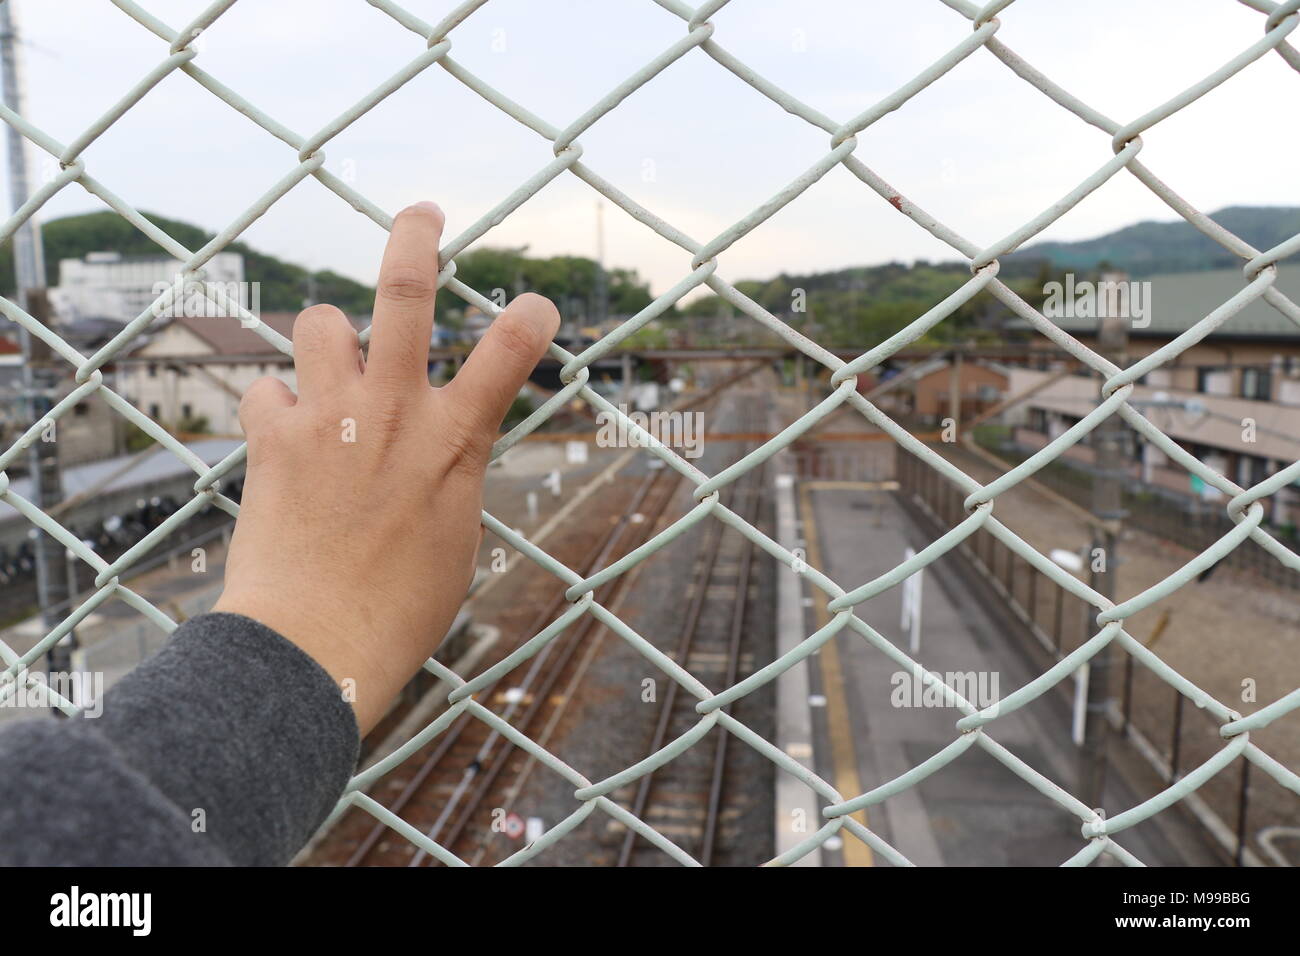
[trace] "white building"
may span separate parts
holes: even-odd
[[[292,360],[272,347],[264,338],[232,317],[181,317],[170,320],[153,334],[145,344],[117,363],[119,388],[126,397],[153,420],[171,429],[206,418],[207,432],[219,436],[239,436],[238,409],[241,396],[255,379],[272,374],[297,390]],[[262,313],[261,322],[287,338],[291,338],[295,313]]]
[[[292,359],[275,349],[260,335],[234,318],[181,316],[162,323],[141,346],[115,363],[119,391],[153,420],[173,430],[193,429],[199,419],[206,419],[205,433],[221,437],[240,437],[238,409],[242,395],[256,379],[269,375],[279,378],[296,392],[296,378]],[[260,322],[290,340],[297,312],[262,312]],[[358,331],[368,326],[371,316],[348,317]]]
[[[124,256],[115,252],[92,252],[83,259],[62,259],[59,266],[59,285],[49,290],[50,301],[59,318],[68,322],[89,318],[113,318],[128,321],[140,315],[157,299],[162,287],[175,283],[181,274],[183,263],[177,259],[165,256]],[[219,283],[227,294],[238,293],[245,307],[250,307],[249,297],[244,291],[244,264],[242,254],[221,251],[204,264],[205,282]],[[249,308],[255,315],[259,309]]]

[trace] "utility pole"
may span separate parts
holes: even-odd
[[[306,279],[307,294],[303,304],[304,309],[318,303],[317,277],[315,270],[309,268]]]
[[[959,435],[961,424],[962,381],[963,373],[963,354],[959,347],[953,351],[951,358],[949,381],[949,415],[953,424],[953,435]]]
[[[1124,516],[1122,492],[1127,469],[1124,453],[1124,425],[1117,415],[1112,414],[1093,430],[1091,439],[1095,454],[1092,512],[1100,520],[1094,525],[1090,559],[1091,587],[1110,601],[1115,599],[1118,568],[1117,546],[1120,523]],[[1079,788],[1081,798],[1093,809],[1102,807],[1108,759],[1107,754],[1113,648],[1109,643],[1088,663],[1084,740],[1080,753]],[[1128,318],[1118,315],[1107,315],[1098,320],[1098,353],[1122,369],[1127,365]]]
[[[628,351],[623,351],[621,355],[621,373],[622,379],[620,399],[625,411],[631,409],[632,405],[634,380],[632,354]]]
[[[53,324],[45,286],[45,267],[39,223],[33,215],[16,230],[13,242],[18,306],[46,326]],[[29,421],[36,422],[49,412],[58,378],[50,348],[23,328],[19,329],[23,360],[22,379]],[[56,627],[60,616],[52,609],[67,599],[68,591],[62,567],[62,546],[48,534],[36,529],[34,538],[38,597],[46,628]],[[23,114],[23,94],[17,34],[13,22],[13,1],[0,3],[0,77],[5,105],[19,115]],[[43,435],[29,449],[29,468],[32,481],[30,500],[44,511],[63,498],[56,439],[46,441]],[[18,210],[30,196],[25,140],[19,131],[6,124],[11,209]],[[46,663],[51,671],[67,671],[71,646],[56,646],[50,650]]]
[[[597,201],[596,210],[596,233],[597,255],[596,283],[593,324],[600,328],[608,317],[608,283],[605,264],[605,244],[603,202]]]

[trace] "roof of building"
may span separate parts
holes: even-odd
[[[105,264],[175,262],[182,261],[163,251],[151,252],[125,253],[114,250],[89,251],[84,255],[60,258],[60,264],[65,263]],[[225,258],[236,257],[242,258],[242,254],[228,249],[214,254],[211,258],[221,257]]]
[[[277,350],[252,328],[244,326],[239,319],[228,316],[180,316],[171,320],[204,342],[218,355],[240,355],[279,354]],[[274,331],[288,338],[292,338],[292,329],[296,313],[284,312],[264,312],[259,317],[260,321]]]
[[[1294,437],[1295,406],[1230,396],[1213,395],[1155,386],[1135,385],[1129,403],[1165,433],[1175,439],[1288,462],[1294,461],[1300,446],[1300,437]],[[1099,406],[1098,379],[1085,374],[1063,376],[1024,400],[1028,406],[1062,414],[1078,420]],[[1017,394],[1041,383],[1054,373],[1043,371],[1016,368],[1011,370],[1010,392]],[[1255,441],[1248,446],[1243,442],[1242,421],[1253,418],[1257,429]],[[1170,407],[1178,401],[1186,403],[1184,408]]]
[[[252,328],[244,326],[239,319],[227,316],[210,317],[200,316],[181,316],[171,320],[207,344],[215,355],[226,356],[279,356],[282,354]],[[292,312],[262,312],[258,317],[267,327],[291,340],[293,325],[298,313]],[[370,316],[348,317],[354,328],[361,332],[369,323]]]
[[[1144,328],[1130,327],[1129,334],[1135,337],[1173,338],[1185,331],[1235,295],[1247,284],[1240,269],[1223,269],[1207,271],[1156,275],[1139,281],[1150,281],[1150,324]],[[1209,335],[1211,339],[1300,339],[1300,327],[1264,300],[1261,295]],[[1282,264],[1277,267],[1278,273],[1275,286],[1294,302],[1300,303],[1300,264]],[[1052,317],[1053,322],[1071,334],[1087,334],[1097,331],[1097,317]],[[1028,329],[1028,323],[1018,319],[1011,326]]]
[[[921,383],[937,377],[946,382],[951,378],[952,370],[952,362],[947,359],[938,359],[926,364],[932,364],[933,368],[924,371],[918,370],[915,374],[916,382]],[[1007,367],[980,361],[962,362],[961,369],[963,375],[968,373],[973,374],[983,372],[1005,379],[1007,375]]]
[[[63,496],[69,498],[93,488],[104,494],[141,486],[149,486],[176,477],[195,474],[187,464],[164,448],[155,445],[155,452],[145,455],[134,453],[61,469]],[[208,465],[219,463],[242,443],[236,439],[206,438],[184,443],[189,450]],[[11,487],[19,495],[29,498],[32,492],[30,475],[11,478]],[[0,503],[0,520],[9,520],[19,513],[6,503]],[[129,462],[132,467],[123,470]]]

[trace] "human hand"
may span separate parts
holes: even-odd
[[[519,296],[495,320],[451,383],[431,388],[427,374],[443,214],[432,202],[403,209],[394,221],[381,266],[368,359],[362,361],[356,333],[338,308],[315,304],[297,316],[293,331],[298,396],[276,378],[261,378],[244,393],[239,417],[249,445],[242,505],[227,560],[224,592],[213,610],[243,614],[273,628],[314,657],[337,682],[354,681],[354,709],[363,735],[381,718],[388,704],[444,638],[469,587],[481,533],[482,485],[490,450],[506,411],[559,328],[559,314],[549,301],[532,293]]]

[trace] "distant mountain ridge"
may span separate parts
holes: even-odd
[[[1047,260],[1055,270],[1090,271],[1104,263],[1138,277],[1156,274],[1200,271],[1238,266],[1242,261],[1182,219],[1171,222],[1143,221],[1092,239],[1070,242],[1039,242],[1000,258],[1003,265],[1022,266],[1034,260]],[[1210,214],[1212,220],[1263,252],[1300,232],[1300,207],[1265,207],[1231,206]],[[1286,261],[1300,261],[1299,254]]]
[[[769,278],[737,281],[736,289],[798,329],[812,319],[814,337],[824,346],[854,345],[894,334],[970,280],[968,264],[959,260],[931,261],[918,260],[910,264],[898,261],[802,274],[782,274]],[[1197,273],[1240,266],[1243,261],[1184,221],[1142,222],[1090,239],[1072,242],[1039,242],[1000,258],[999,278],[1033,306],[1042,301],[1047,282],[1068,272],[1091,274],[1102,265],[1126,271],[1135,278],[1174,273]],[[1209,217],[1262,252],[1300,233],[1300,207],[1256,207],[1234,206],[1215,212]],[[961,306],[921,340],[927,345],[981,336],[994,341],[1008,311],[984,291]],[[683,308],[685,315],[698,321],[732,313],[732,306],[715,295],[698,298]],[[1300,253],[1284,261],[1300,264]],[[802,311],[791,305],[802,300]]]

